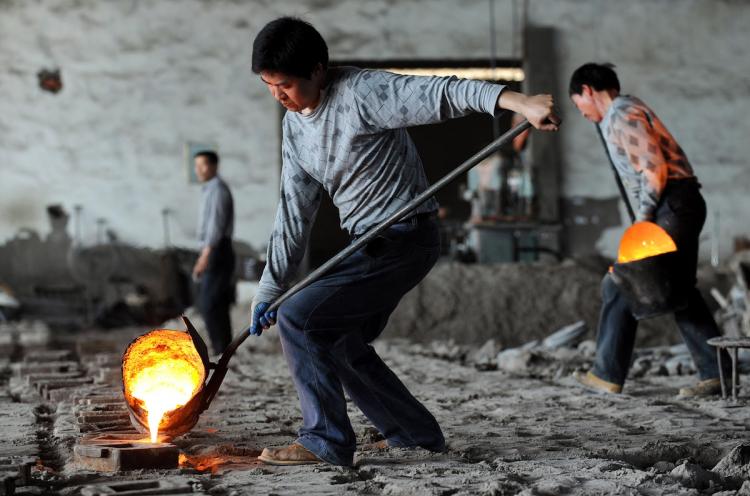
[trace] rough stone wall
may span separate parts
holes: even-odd
[[[176,211],[171,240],[178,245],[193,245],[199,187],[188,183],[182,145],[189,140],[217,142],[223,158],[222,171],[235,192],[238,237],[256,246],[265,244],[277,199],[279,160],[279,109],[249,69],[251,39],[267,21],[282,14],[302,15],[314,23],[328,40],[332,58],[469,58],[489,56],[488,4],[485,0],[269,1],[134,0],[128,1],[60,0],[0,0],[0,161],[0,243],[21,228],[45,226],[44,211],[46,204],[83,205],[84,238],[93,239],[100,216],[125,242],[158,247],[162,242],[160,211],[166,207]],[[722,213],[723,252],[729,251],[731,236],[748,232],[741,212],[747,208],[748,104],[750,61],[745,55],[750,9],[748,2],[727,0],[528,1],[528,23],[558,29],[559,87],[554,89],[567,122],[560,136],[563,192],[566,197],[613,198],[617,193],[592,126],[575,114],[564,87],[570,72],[583,61],[608,59],[618,65],[624,90],[638,95],[651,104],[677,137],[695,165],[704,185],[710,209]],[[498,57],[520,55],[520,43],[514,44],[511,1],[496,1]],[[56,95],[41,91],[36,82],[37,70],[61,67],[64,89]],[[598,250],[611,254],[622,228],[609,227],[595,244]]]

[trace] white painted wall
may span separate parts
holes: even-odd
[[[309,0],[241,1],[219,0],[0,0],[0,243],[23,226],[44,229],[47,203],[84,204],[84,225],[89,240],[95,235],[95,218],[104,217],[125,242],[160,247],[162,240],[160,210],[166,206],[177,211],[171,238],[179,245],[193,246],[199,187],[188,184],[182,149],[186,140],[217,141],[223,158],[222,173],[232,186],[236,202],[238,238],[257,246],[263,245],[271,226],[278,188],[279,109],[249,68],[252,38],[267,21],[288,13],[309,19],[328,40],[332,58],[461,58],[490,56],[488,0]],[[582,62],[609,60],[617,63],[625,92],[636,94],[652,105],[682,144],[703,182],[710,209],[722,212],[723,251],[729,250],[730,237],[750,231],[744,214],[750,205],[748,158],[750,63],[745,51],[749,45],[750,3],[736,0],[600,0],[529,0],[529,23],[559,28],[561,82]],[[566,119],[562,133],[564,194],[609,197],[618,194],[592,127],[575,113],[563,84],[554,90]],[[511,57],[513,34],[511,1],[497,0],[498,57]],[[60,66],[65,87],[57,96],[40,91],[36,83],[37,70]],[[599,242],[600,250],[611,253],[621,230],[612,228]]]

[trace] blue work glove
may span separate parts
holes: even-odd
[[[276,323],[277,311],[266,312],[270,305],[268,302],[259,302],[254,308],[252,318],[252,322],[248,332],[252,335],[260,336],[264,330],[269,328]]]

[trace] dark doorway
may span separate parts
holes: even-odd
[[[510,113],[506,112],[497,117],[498,122],[495,130],[492,116],[482,114],[475,114],[441,123],[409,128],[409,133],[417,147],[430,183],[435,182],[491,141],[494,134],[506,131],[510,125]],[[338,211],[328,196],[324,195],[310,239],[307,260],[308,270],[317,267],[341,250],[349,241],[348,234],[340,229]],[[366,68],[380,68],[397,72],[401,69],[415,69],[442,74],[446,71],[461,74],[464,70],[478,69],[478,74],[493,67],[488,60],[438,61],[405,61],[401,60],[371,61],[333,61],[331,65],[345,65]],[[467,179],[463,176],[449,185],[435,196],[446,212],[446,220],[459,222],[468,219],[470,212],[470,204],[461,198],[461,191]],[[518,69],[521,65],[520,61],[506,61],[495,63],[501,74],[509,74],[504,69]],[[520,91],[521,80],[485,78],[504,85],[515,91]]]

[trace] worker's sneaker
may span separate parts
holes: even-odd
[[[294,443],[289,446],[282,448],[264,448],[258,459],[267,464],[274,465],[302,465],[322,463],[322,461],[314,454],[298,443]]]
[[[719,378],[714,378],[712,379],[702,380],[693,386],[681,388],[679,392],[679,397],[701,397],[712,396],[721,394],[721,382]]]
[[[580,384],[588,388],[597,391],[618,394],[622,392],[622,386],[617,384],[606,381],[598,377],[591,372],[584,373],[580,371],[575,371],[573,376]]]

